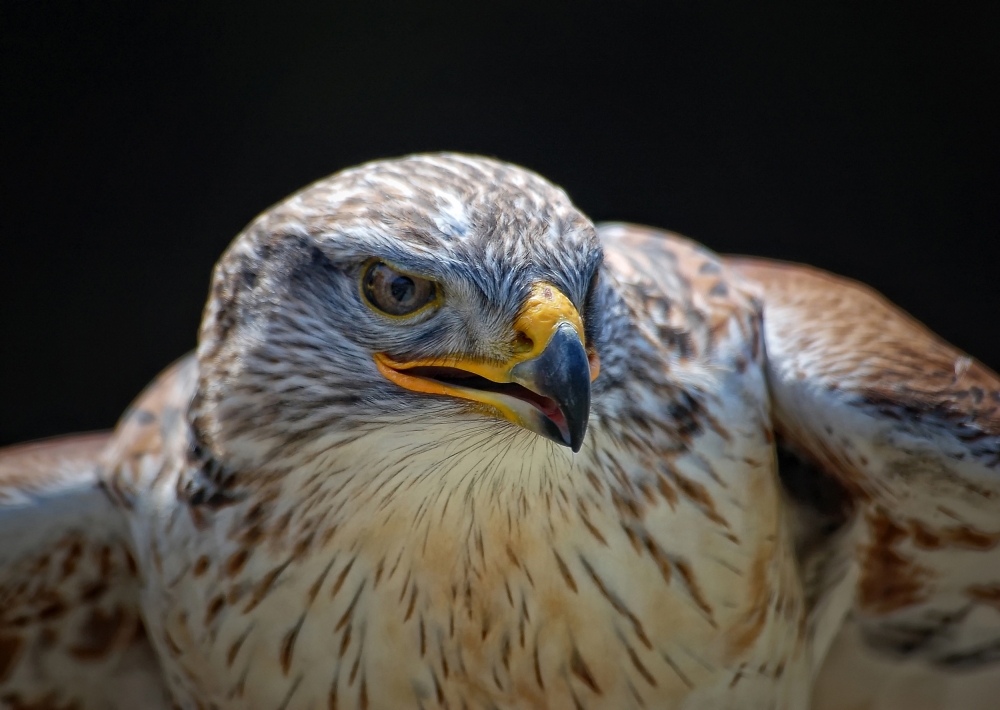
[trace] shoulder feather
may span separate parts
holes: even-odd
[[[820,693],[859,681],[858,663],[881,672],[867,675],[850,702],[863,698],[866,705],[843,704],[833,694],[817,701],[822,708],[867,707],[882,710],[913,707],[912,678],[921,677],[921,708],[994,708],[1000,685],[1000,380],[994,372],[946,342],[869,287],[808,267],[751,259],[729,259],[730,267],[756,288],[763,302],[765,344],[776,428],[790,449],[810,463],[803,470],[830,477],[835,486],[797,486],[798,502],[814,511],[829,510],[832,494],[842,525],[808,547],[805,568],[818,564],[815,626],[832,632],[844,625],[819,679]],[[824,603],[839,595],[846,604]],[[961,671],[975,672],[975,684]]]

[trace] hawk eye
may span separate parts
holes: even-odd
[[[376,309],[391,316],[406,316],[412,314],[437,300],[437,286],[433,281],[402,273],[382,262],[374,262],[365,270],[362,280],[362,292],[368,303]]]

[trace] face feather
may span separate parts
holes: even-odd
[[[410,392],[388,381],[375,366],[372,354],[385,351],[396,357],[423,358],[460,355],[485,361],[508,359],[517,343],[512,325],[536,282],[552,283],[583,313],[602,255],[595,228],[560,189],[528,170],[483,158],[438,153],[374,162],[333,175],[302,190],[261,215],[237,237],[216,268],[200,336],[198,352],[200,384],[191,419],[205,443],[222,456],[259,455],[312,437],[385,424],[401,416],[453,416],[470,411],[468,402]],[[436,283],[441,292],[440,303],[409,318],[392,318],[366,305],[359,286],[366,266],[375,260]]]

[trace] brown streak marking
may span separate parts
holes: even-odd
[[[661,473],[657,477],[657,489],[667,502],[671,509],[674,510],[679,499],[677,492],[667,481],[665,477]]]
[[[689,689],[693,689],[694,685],[690,680],[680,669],[674,660],[665,652],[661,650],[660,654],[664,661],[668,664],[678,677]]]
[[[693,571],[688,563],[683,560],[675,560],[674,565],[683,578],[689,592],[692,596],[697,604],[709,617],[713,617],[713,611],[704,597],[696,580]],[[767,559],[762,558],[766,564]]]
[[[338,576],[331,590],[330,597],[331,599],[335,597],[345,582],[347,576],[351,569],[356,558],[356,557],[350,560]]]
[[[352,634],[352,624],[346,624],[339,651],[338,658],[343,658],[350,643]]]
[[[713,500],[705,487],[701,484],[685,477],[676,471],[673,471],[673,479],[682,494],[697,505],[712,522],[722,525],[728,529],[731,525],[718,513]]]
[[[540,689],[544,691],[545,689],[544,683],[542,677],[540,666],[538,645],[536,640],[533,653],[533,662],[536,681]]]
[[[591,577],[598,589],[615,610],[630,621],[637,636],[648,649],[652,649],[652,645],[644,630],[642,623],[625,605],[611,594],[603,581],[586,559],[580,556],[581,562]]]
[[[349,675],[349,686],[352,686],[357,674],[359,667],[361,655],[361,651],[359,648],[359,652],[356,657]]]
[[[646,681],[652,686],[656,688],[657,684],[655,679],[645,666],[641,662],[636,652],[630,645],[626,643],[625,646],[628,654],[633,664]]]
[[[482,563],[485,567],[486,562],[485,558],[485,554],[483,541],[481,529],[476,531],[475,541],[476,547],[480,555]]]
[[[627,498],[613,489],[612,494],[612,503],[619,513],[622,519],[634,518],[640,520],[644,518],[645,512],[634,498]]]
[[[201,555],[197,560],[193,568],[193,576],[197,578],[203,575],[207,570],[210,564],[210,561],[207,555]]]
[[[244,548],[232,554],[225,563],[225,572],[228,577],[233,577],[237,575],[241,572],[250,556],[250,551]]]
[[[324,531],[321,537],[321,547],[326,547],[335,535],[336,531],[336,526],[334,526]],[[334,701],[334,708],[336,704],[336,699],[334,696],[333,703]]]
[[[632,681],[627,681],[627,685],[633,697],[639,705],[641,707],[645,708],[646,706],[645,702],[631,682]]]
[[[416,598],[418,593],[416,582],[414,582],[411,589],[411,593],[409,603],[404,619],[404,623],[410,619],[413,613],[415,605]]]
[[[398,601],[401,604],[406,594],[406,591],[409,586],[409,582],[412,574],[412,569],[408,569],[407,573],[403,583]]]
[[[240,542],[248,547],[254,547],[263,539],[264,535],[261,525],[257,524],[245,529],[245,530],[240,537]]]
[[[509,636],[505,634],[502,641],[501,648],[501,658],[504,666],[509,674],[510,666],[509,662],[510,658],[511,646]]]
[[[318,594],[325,580],[336,561],[336,555],[323,570],[311,586],[307,592],[307,606],[311,606]]]
[[[640,481],[637,486],[649,505],[656,505],[656,500],[655,495],[651,487],[645,482]]]
[[[309,549],[314,539],[314,534],[310,533],[297,541],[292,556],[297,559],[303,557]]]
[[[588,480],[599,495],[603,495],[603,486],[600,480],[596,474],[592,471],[588,470],[586,476]]]
[[[443,674],[446,681],[449,677],[449,666],[445,654],[443,644],[439,639],[439,654],[441,659],[442,669]]]
[[[592,691],[599,695],[603,694],[601,690],[581,655],[578,649],[574,646],[570,661],[570,670],[576,676]]]
[[[646,537],[645,541],[646,547],[654,562],[657,566],[665,582],[669,584],[672,577],[672,572],[669,560],[656,543],[651,537]]]
[[[553,548],[553,553],[557,562],[559,570],[565,582],[575,594],[579,592],[575,581],[564,561],[558,553]]]
[[[227,653],[227,667],[232,667],[236,657],[250,632],[250,628],[248,628],[240,637],[236,639],[230,647]]]
[[[435,690],[435,694],[439,705],[445,705],[445,698],[439,681],[435,672],[431,668],[431,673],[434,684]]]
[[[506,546],[506,551],[509,558],[516,568],[521,569],[521,565],[519,560],[509,545]]]
[[[278,540],[282,534],[286,531],[291,521],[293,511],[289,510],[278,518],[268,531],[268,536],[274,540]]]
[[[213,598],[209,604],[206,613],[204,623],[208,627],[214,620],[225,604],[225,600],[224,596],[220,594]]]
[[[209,524],[200,508],[193,506],[189,504],[187,509],[194,525],[200,531],[208,530]]]
[[[426,636],[424,622],[422,614],[419,614],[419,635],[420,655],[422,659],[426,653]]]
[[[369,702],[368,698],[367,685],[366,677],[362,677],[359,698],[360,706],[361,710],[367,710]]]
[[[244,585],[233,585],[228,591],[226,596],[228,605],[235,606],[242,598],[246,590]]]
[[[608,544],[603,536],[597,528],[593,524],[585,513],[581,509],[580,514],[580,518],[589,532],[604,546],[608,546]]]
[[[252,593],[251,598],[247,605],[243,610],[244,615],[252,610],[265,598],[274,582],[289,564],[289,560],[269,571],[258,583],[255,587]]]
[[[295,643],[305,617],[303,617],[286,635],[283,640],[280,651],[280,659],[283,675],[288,676],[293,656]]]
[[[621,523],[622,528],[630,542],[636,552],[641,554],[642,550],[642,544],[638,536],[629,523],[623,520]]]
[[[334,630],[339,631],[345,625],[352,615],[355,607],[360,597],[366,583],[368,579],[364,579],[360,584],[351,603],[339,621]]]

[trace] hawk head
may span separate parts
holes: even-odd
[[[198,344],[199,384],[191,419],[204,442],[220,455],[259,461],[316,441],[341,442],[376,429],[390,432],[443,425],[451,432],[504,429],[519,436],[540,436],[579,451],[590,414],[590,384],[600,368],[595,343],[600,326],[594,295],[603,254],[594,227],[560,189],[528,170],[482,158],[442,153],[375,162],[335,174],[300,191],[261,215],[240,234],[217,265]]]

